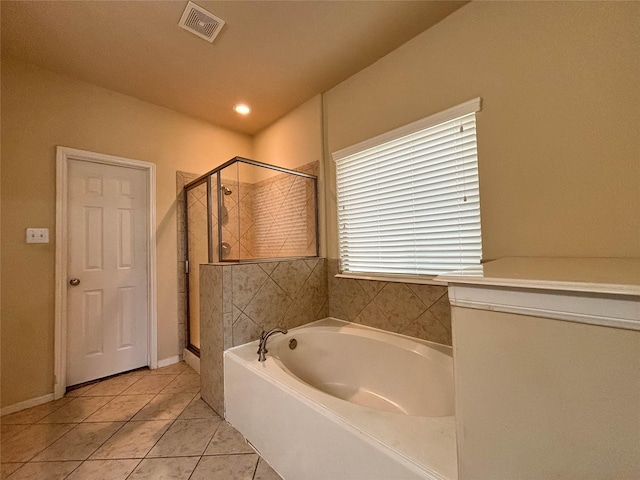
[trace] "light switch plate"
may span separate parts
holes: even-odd
[[[49,243],[49,228],[26,228],[26,243]]]

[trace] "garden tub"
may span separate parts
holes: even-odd
[[[225,416],[285,480],[457,479],[454,410],[453,365],[451,347],[445,346],[334,319],[326,319],[269,337],[265,362],[258,362],[257,341],[225,351]]]

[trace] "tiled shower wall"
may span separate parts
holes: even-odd
[[[200,302],[201,326],[201,372],[202,398],[219,413],[223,415],[223,353],[225,349],[258,339],[262,330],[268,330],[277,326],[291,328],[327,317],[329,312],[326,259],[313,258],[255,263],[201,265],[200,270],[200,287],[203,294]]]
[[[448,345],[452,345],[451,326],[451,311],[446,287],[403,283],[340,278],[334,277],[338,270],[338,260],[328,260],[329,315],[333,317],[389,331]]]
[[[316,255],[316,203],[313,182],[308,179],[284,173],[280,173],[255,183],[249,183],[223,177],[221,182],[232,191],[229,195],[223,195],[222,238],[230,247],[228,259],[284,258]],[[318,161],[296,168],[297,171],[317,176],[318,172]]]
[[[283,173],[253,184],[253,223],[247,230],[247,236],[252,240],[251,249],[254,258],[277,258],[301,256],[316,256],[316,200],[312,180]],[[298,171],[318,177],[318,160],[295,169]]]
[[[220,182],[232,192],[228,195],[222,195],[222,214],[221,218],[222,234],[222,240],[228,247],[223,258],[240,259],[256,258],[253,252],[253,239],[247,231],[254,222],[254,185],[228,178],[222,177]],[[213,228],[216,239],[214,245],[215,250],[217,241],[217,219],[214,218]]]

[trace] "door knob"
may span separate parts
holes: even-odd
[[[69,284],[73,286],[76,286],[80,284],[80,279],[76,278],[72,278],[71,280],[70,278]]]

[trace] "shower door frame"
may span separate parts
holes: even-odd
[[[207,225],[208,263],[213,263],[213,248],[211,235],[212,227],[212,202],[211,175],[205,175],[201,176],[184,186],[184,193],[185,197],[184,208],[184,213],[186,225],[185,232],[185,278],[186,300],[186,348],[198,357],[200,357],[200,348],[192,344],[190,332],[191,328],[190,316],[191,312],[190,299],[190,281],[189,279],[191,264],[189,257],[189,218],[188,191],[206,183],[207,211]]]
[[[213,187],[212,176],[216,174],[218,246],[218,263],[230,263],[253,262],[266,259],[223,259],[222,244],[222,195],[221,191],[222,183],[220,172],[224,169],[238,163],[243,163],[309,179],[313,181],[315,199],[314,203],[315,227],[315,243],[316,249],[315,256],[286,257],[287,259],[296,258],[313,258],[319,256],[319,235],[318,188],[316,176],[242,157],[237,156],[188,183],[184,187],[185,202],[184,211],[186,224],[185,233],[185,272],[186,280],[185,284],[186,294],[186,348],[199,357],[200,349],[190,343],[190,295],[189,274],[191,267],[189,259],[189,237],[188,190],[207,184],[207,229],[208,251],[208,263],[214,263],[214,253],[212,215]],[[279,260],[279,258],[268,258],[268,260]]]

